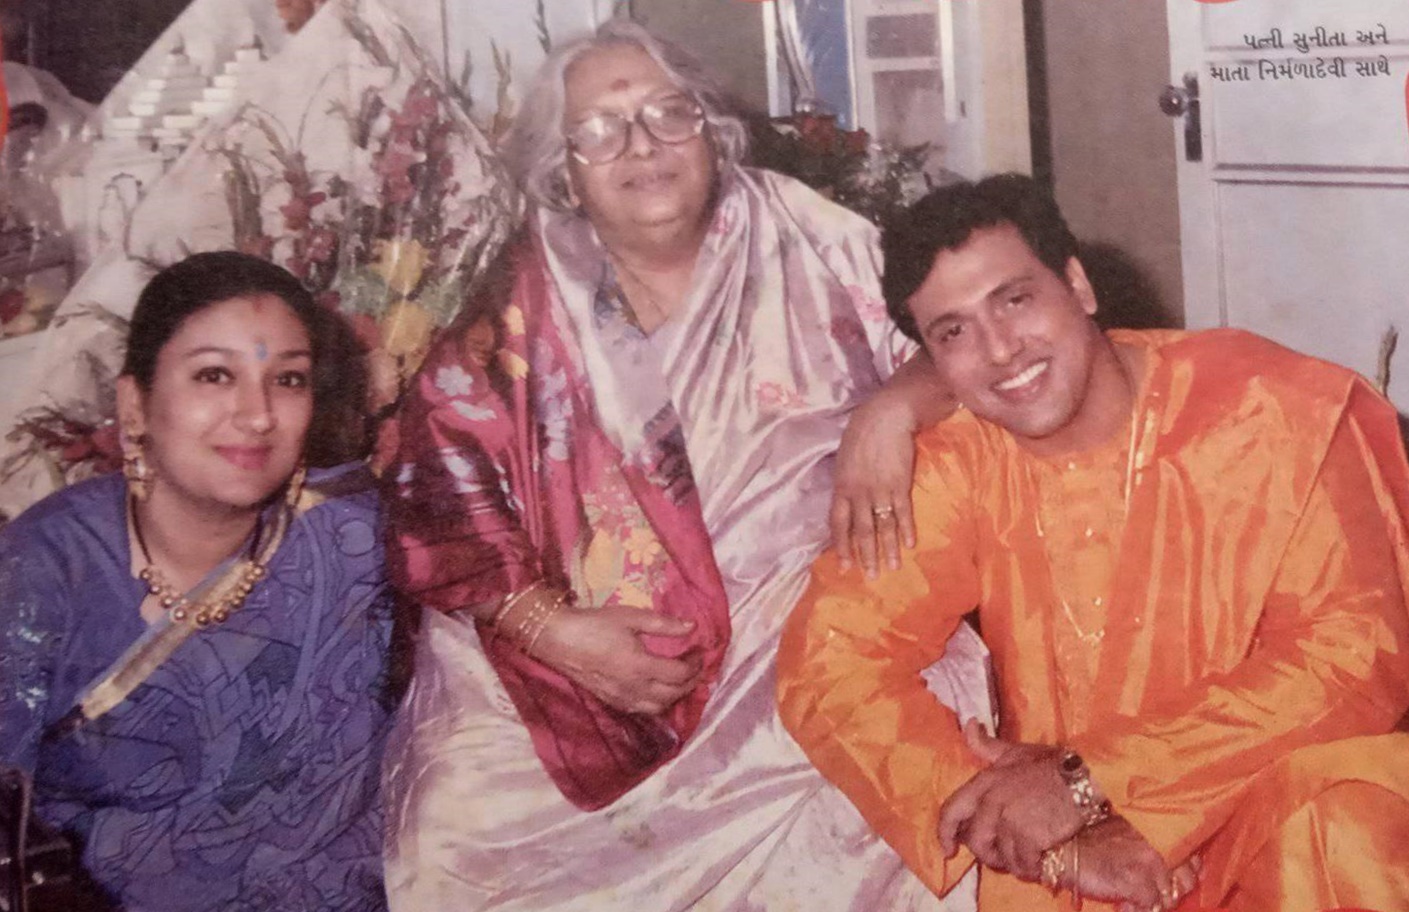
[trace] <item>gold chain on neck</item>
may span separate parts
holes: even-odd
[[[1067,619],[1080,641],[1093,647],[1102,642],[1106,632],[1104,626],[1094,631],[1087,631],[1080,625],[1073,610],[1061,591],[1042,519],[1040,489],[1029,463],[1027,469],[1029,484],[1037,497],[1034,512],[1036,533],[1041,542],[1053,591],[1057,597]],[[1141,432],[1142,412],[1138,408],[1132,413],[1123,483],[1123,522],[1128,522],[1137,464],[1138,445],[1145,441]],[[1139,387],[1123,368],[1122,369],[1138,406]]]

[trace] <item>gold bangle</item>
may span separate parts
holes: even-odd
[[[1040,855],[1040,868],[1039,883],[1054,896],[1058,895],[1065,870],[1065,864],[1064,857],[1065,845],[1054,848],[1049,848]]]
[[[1071,867],[1072,873],[1070,888],[1072,895],[1072,902],[1074,910],[1081,912],[1082,906],[1082,898],[1080,882],[1079,834],[1068,841],[1072,848],[1072,863]]]
[[[558,595],[547,609],[542,610],[540,622],[538,622],[538,626],[523,644],[524,655],[533,655],[533,646],[538,643],[538,637],[542,637],[542,631],[547,630],[552,619],[568,601],[568,593],[559,591]]]
[[[536,581],[521,589],[507,596],[493,616],[490,622],[490,626],[497,631],[510,612],[529,595],[543,586],[542,580]]]
[[[567,592],[559,592],[553,600],[542,599],[534,605],[529,617],[519,631],[521,638],[518,644],[525,655],[531,655],[533,648],[555,614],[567,603],[569,596]]]

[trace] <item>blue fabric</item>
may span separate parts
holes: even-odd
[[[138,613],[145,586],[130,575],[122,478],[108,475],[64,489],[0,530],[0,758],[34,772],[37,813],[78,838],[87,870],[129,910],[279,910],[356,912],[384,909],[378,769],[390,711],[386,682],[392,604],[383,576],[380,518],[374,491],[359,467],[313,474],[310,485],[333,493],[293,522],[263,581],[229,621],[194,634],[127,700],[107,715],[52,743],[40,743],[41,731],[71,708],[80,690],[109,666],[146,628]]]

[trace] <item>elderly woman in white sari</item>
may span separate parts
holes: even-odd
[[[422,607],[413,681],[388,755],[388,895],[395,910],[935,909],[942,907],[810,765],[779,724],[774,703],[774,656],[780,630],[827,538],[834,458],[851,410],[883,385],[905,358],[880,300],[875,229],[795,181],[740,166],[746,133],[694,62],[636,25],[619,21],[553,52],[527,98],[509,150],[534,211],[495,280],[427,359],[401,419],[401,449],[387,471],[391,572],[406,597]],[[930,676],[947,702],[966,716],[983,712],[988,694],[974,644],[964,639]],[[897,376],[886,408],[932,407],[939,397],[913,364]],[[894,527],[894,504],[875,504],[881,526]],[[969,907],[962,890],[947,908]]]

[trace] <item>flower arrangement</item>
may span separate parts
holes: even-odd
[[[423,75],[412,82],[401,101],[394,103],[375,87],[364,89],[355,112],[345,112],[354,147],[352,174],[316,173],[274,120],[251,108],[244,116],[263,133],[277,169],[261,174],[261,163],[235,144],[219,149],[229,162],[226,193],[234,223],[236,249],[274,259],[302,280],[322,304],[344,313],[366,351],[369,382],[367,412],[378,419],[389,413],[425,355],[433,332],[456,315],[480,269],[502,240],[502,232],[491,228],[503,213],[515,211],[517,204],[503,180],[487,194],[464,195],[465,185],[497,170],[448,92]],[[282,199],[276,220],[266,220],[261,213],[270,198]],[[468,162],[474,175],[463,174]]]
[[[114,417],[119,352],[93,350],[79,352],[73,371],[83,376],[82,394],[26,410],[19,415],[5,440],[20,446],[0,462],[0,483],[7,482],[26,466],[37,463],[43,466],[51,487],[55,488],[120,468],[122,459],[118,430]],[[110,328],[109,338],[126,338],[127,321],[100,307],[83,308],[57,318],[53,324],[56,331],[75,321],[96,321]]]
[[[924,169],[931,150],[928,144],[900,147],[874,141],[864,129],[844,130],[837,125],[835,116],[813,112],[804,112],[777,119],[757,119],[752,122],[752,164],[792,176],[879,225],[932,187]]]
[[[232,248],[270,259],[294,273],[322,304],[344,318],[338,350],[365,363],[366,384],[342,388],[318,434],[310,435],[310,460],[322,464],[365,456],[372,441],[385,448],[395,445],[394,406],[425,355],[434,332],[454,318],[519,218],[519,199],[485,137],[468,113],[468,101],[388,10],[366,0],[343,0],[295,37],[317,53],[299,53],[295,43],[257,75],[240,107],[212,123],[143,199],[128,221],[125,257],[101,264],[61,307],[59,322],[75,316],[91,301],[102,326],[74,319],[53,345],[94,361],[88,368],[64,372],[55,392],[46,385],[43,404],[24,410],[8,434],[0,479],[12,488],[5,507],[116,465],[112,386],[126,333],[108,307],[137,293],[152,273],[190,252],[189,239],[198,239],[199,249]]]

